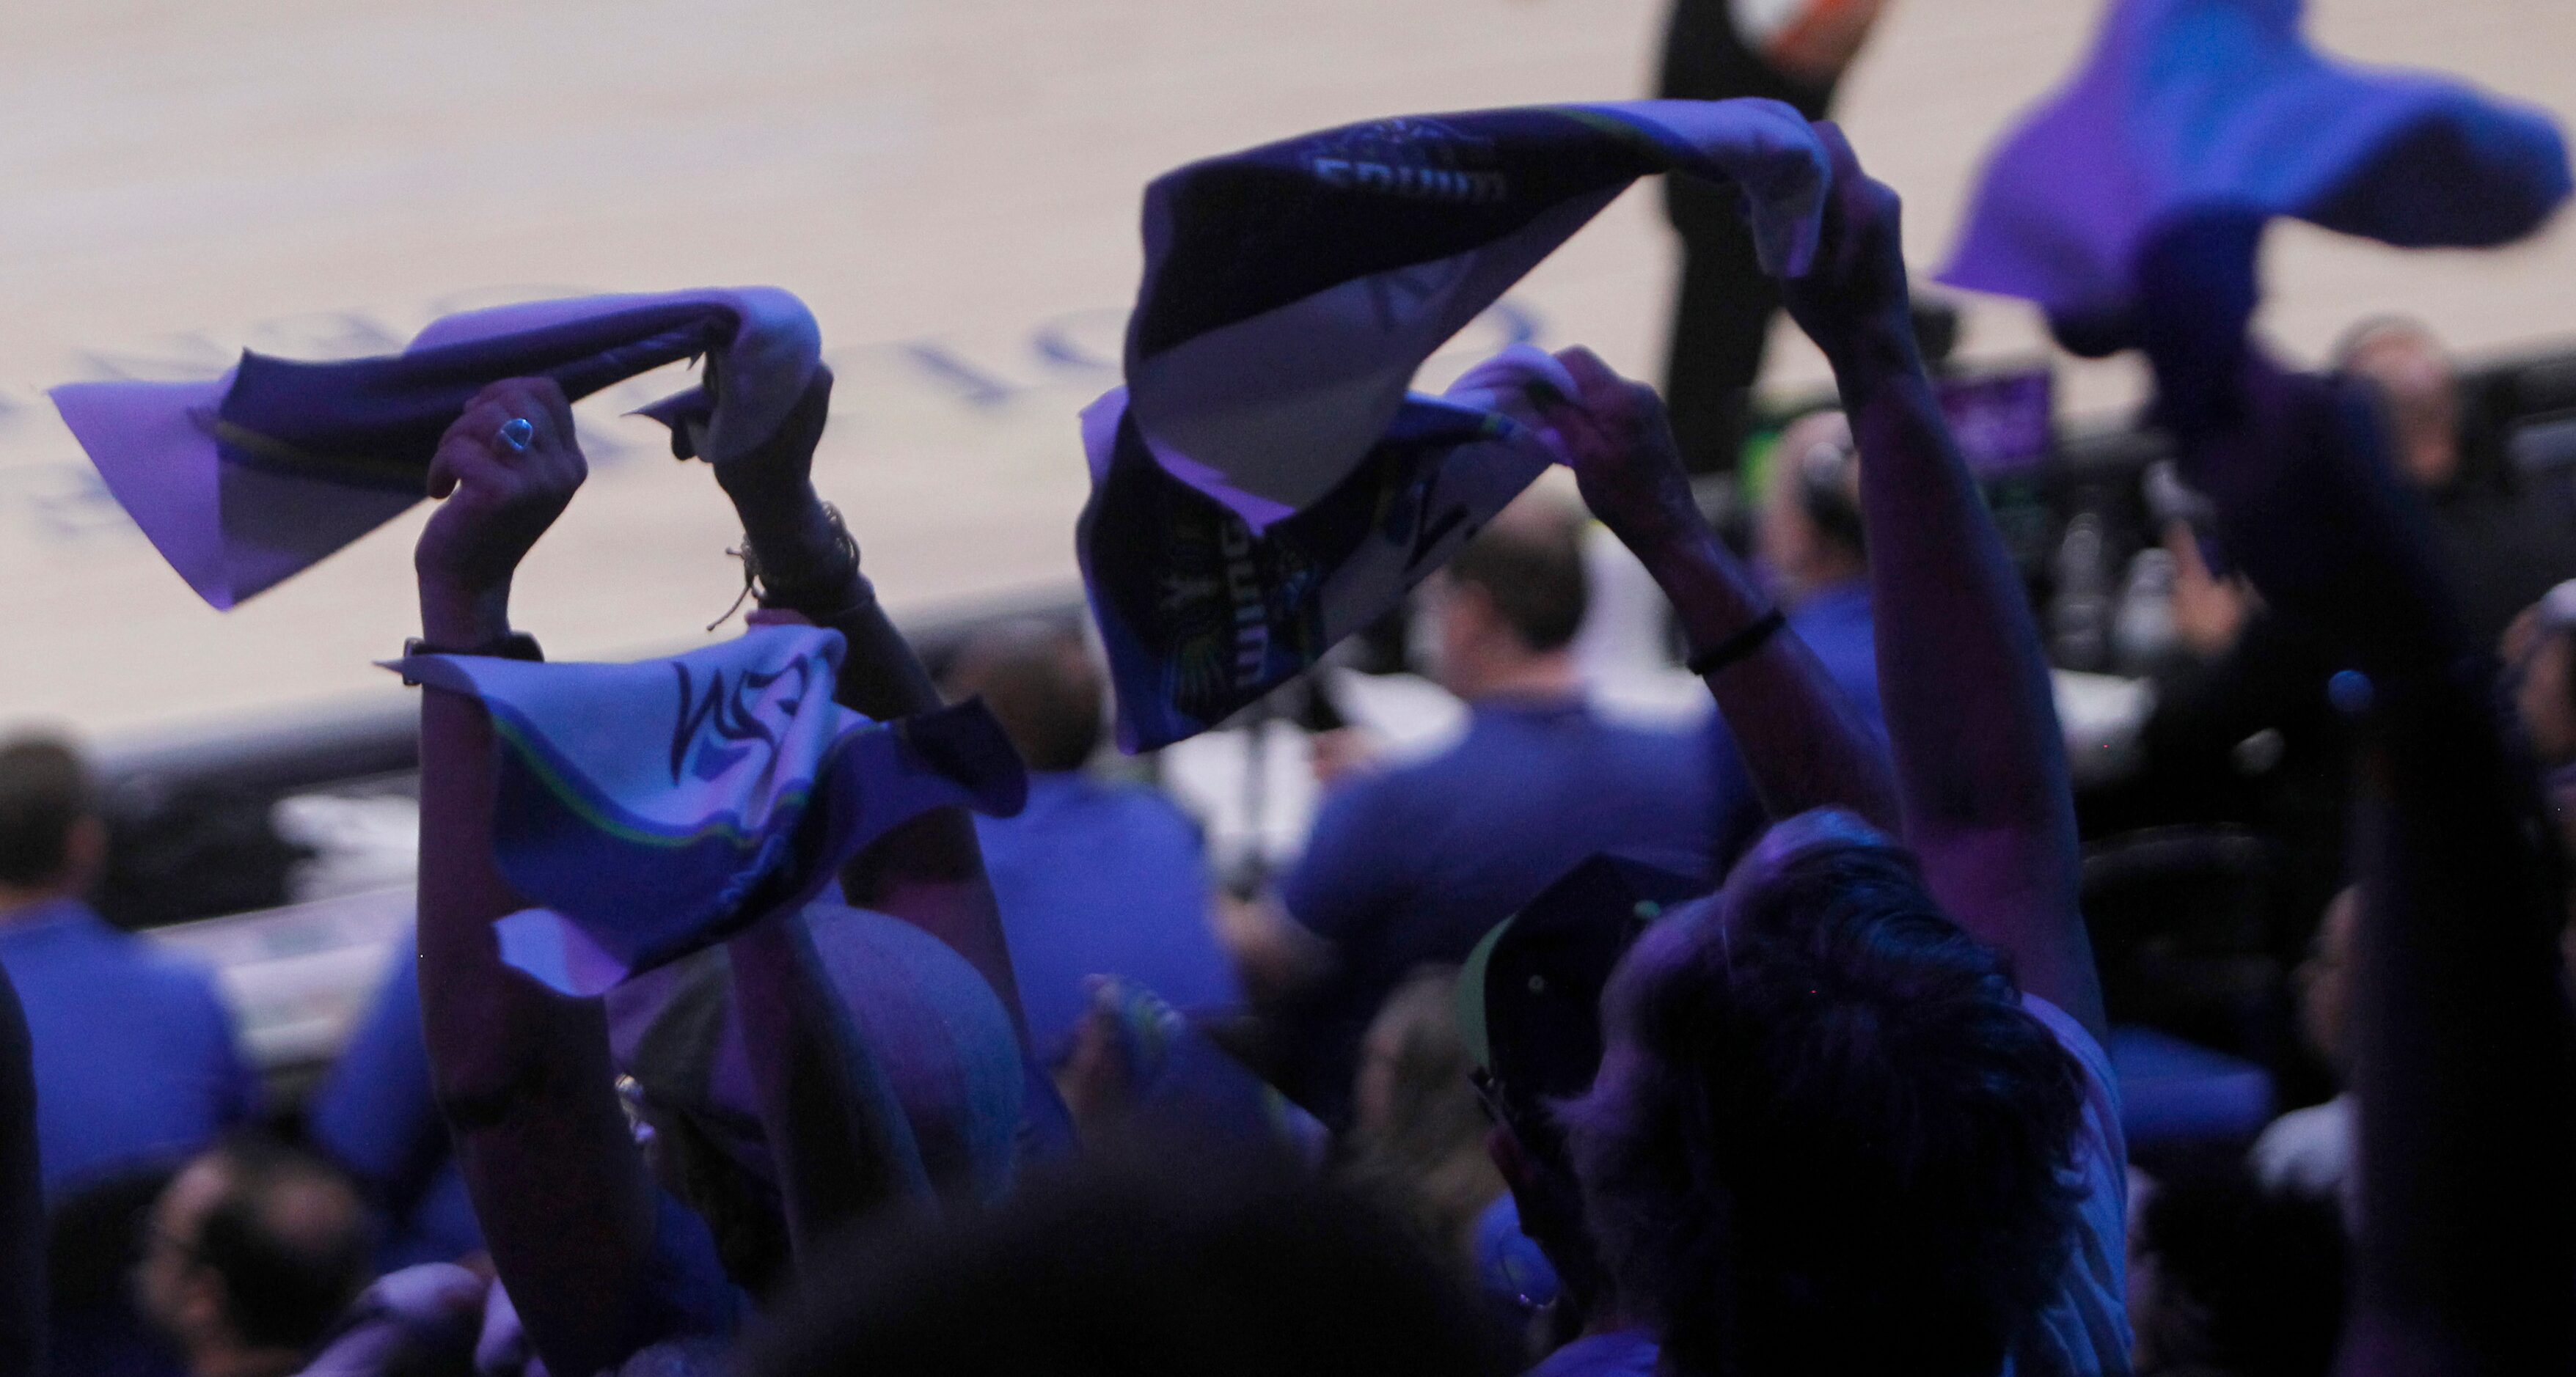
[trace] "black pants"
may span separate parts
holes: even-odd
[[[1780,304],[1779,283],[1760,269],[1737,192],[1730,187],[1683,175],[1665,178],[1668,214],[1682,241],[1682,265],[1671,330],[1664,393],[1681,454],[1693,472],[1732,471],[1745,438],[1750,389],[1760,371],[1767,335]],[[1743,43],[1731,20],[1729,0],[1676,0],[1667,30],[1658,93],[1661,97],[1708,100],[1758,96],[1785,101],[1811,120],[1824,118],[1835,87],[1805,85],[1780,74]]]

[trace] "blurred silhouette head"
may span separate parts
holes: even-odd
[[[1623,1305],[1657,1325],[1668,1365],[1693,1374],[1825,1371],[1991,1374],[2052,1294],[2067,1257],[2075,1200],[2061,1180],[2081,1111],[2080,1071],[2046,1026],[2026,1010],[2002,959],[1941,913],[1910,854],[1850,814],[1818,810],[1775,826],[1717,894],[1651,926],[1615,971],[1604,999],[1605,1054],[1592,1091],[1563,1110],[1593,1229]]]
[[[2278,1374],[2282,1377],[2322,1377],[2331,1370],[2343,1322],[2346,1248],[2343,1226],[2333,1199],[2263,1192],[2240,1157],[2230,1153],[2217,1161],[2188,1163],[2164,1173],[2137,1204],[2130,1287],[2138,1371]]]
[[[1580,1187],[1556,1106],[1583,1094],[1593,1085],[1602,1057],[1601,998],[1611,974],[1649,922],[1708,888],[1698,879],[1603,853],[1580,862],[1487,935],[1471,953],[1460,980],[1459,1015],[1462,1034],[1478,1066],[1474,1081],[1491,1122],[1486,1149],[1514,1195],[1522,1233],[1541,1249],[1561,1284],[1565,1305],[1556,1313],[1561,1331],[1570,1332],[1614,1307],[1584,1215]]]
[[[2438,340],[2419,321],[2390,317],[2363,322],[2346,335],[2335,356],[2339,370],[2371,382],[2378,390],[2393,442],[2393,459],[2402,473],[2423,490],[2436,491],[2450,486],[2460,475],[2462,458],[2459,436],[2462,413],[2456,369]]]
[[[96,814],[93,780],[79,754],[61,739],[31,735],[0,743],[0,912],[47,899],[86,892],[105,855],[105,829]]]
[[[1772,454],[1757,525],[1757,550],[1776,582],[1779,597],[1794,606],[1825,589],[1865,575],[1867,570],[1859,496],[1859,467],[1848,421],[1840,411],[1824,410],[1797,419],[1783,431]]]
[[[154,1206],[136,1284],[144,1312],[183,1352],[192,1372],[205,1376],[294,1371],[372,1279],[373,1240],[366,1211],[355,1189],[334,1167],[309,1153],[246,1137],[209,1149],[177,1173]]]
[[[1105,1146],[1071,1169],[1035,1176],[997,1208],[880,1221],[828,1251],[741,1366],[746,1377],[812,1377],[862,1371],[889,1377],[998,1373],[1223,1372],[1238,1377],[1306,1377],[1315,1373],[1432,1377],[1514,1371],[1477,1302],[1411,1230],[1360,1196],[1309,1180],[1275,1160],[1242,1157],[1197,1143]]]
[[[1456,1020],[1456,968],[1432,967],[1415,972],[1389,996],[1364,1035],[1354,1093],[1354,1175],[1412,1213],[1432,1237],[1468,1255],[1478,1214],[1502,1193],[1503,1183],[1485,1150],[1486,1125],[1470,1079],[1474,1066]]]
[[[1581,550],[1583,518],[1553,494],[1531,493],[1511,504],[1459,552],[1433,584],[1432,607],[1438,631],[1438,678],[1453,692],[1469,700],[1515,690],[1572,689],[1574,675],[1570,645],[1583,621],[1588,601],[1588,580]]]
[[[1059,772],[1080,769],[1098,748],[1103,734],[1104,681],[1077,629],[1065,624],[1031,619],[1011,622],[980,631],[961,648],[947,675],[945,684],[952,699],[981,696],[1032,771]]]

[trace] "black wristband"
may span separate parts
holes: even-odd
[[[1785,626],[1785,615],[1776,606],[1750,625],[1734,634],[1716,646],[1693,655],[1686,663],[1692,675],[1703,678],[1709,677],[1754,654]]]
[[[422,655],[462,655],[536,662],[544,661],[543,652],[535,638],[525,632],[515,632],[477,647],[463,649],[437,646],[417,637],[406,639],[404,646],[404,659]],[[405,674],[403,680],[404,686],[418,686],[419,682]]]

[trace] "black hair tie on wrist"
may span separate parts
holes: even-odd
[[[1709,677],[1756,653],[1785,626],[1785,614],[1775,607],[1754,622],[1717,645],[1690,658],[1686,666],[1693,675],[1703,678]]]

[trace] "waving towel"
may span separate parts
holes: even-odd
[[[1331,643],[1381,614],[1532,480],[1555,457],[1538,436],[1474,387],[1441,400],[1407,394],[1408,381],[1425,359],[1640,176],[1678,169],[1741,187],[1766,269],[1802,273],[1814,248],[1828,164],[1807,123],[1785,104],[1752,100],[1543,107],[1396,119],[1332,130],[1191,165],[1155,180],[1144,198],[1146,271],[1125,344],[1126,387],[1102,398],[1083,417],[1094,490],[1079,527],[1078,550],[1117,682],[1120,744],[1132,752],[1199,732],[1314,662]],[[1549,364],[1525,359],[1528,376],[1546,376]]]
[[[1955,257],[1941,278],[1952,285],[2034,300],[2060,320],[2118,321],[2126,314],[2134,255],[2158,228],[2201,212],[2293,216],[2330,229],[2406,247],[2495,245],[2528,235],[2566,198],[2570,186],[2566,149],[2550,116],[2426,74],[2368,70],[2328,60],[2307,46],[2299,31],[2301,0],[2125,0],[2110,13],[2087,67],[2008,138],[1986,169]]]
[[[727,936],[771,913],[803,907],[852,855],[891,828],[932,808],[962,804],[1005,816],[1022,806],[1027,782],[1017,755],[979,702],[881,724],[831,702],[844,644],[837,631],[772,626],[685,656],[630,664],[541,664],[493,658],[424,654],[396,664],[410,679],[480,698],[491,712],[501,755],[494,847],[501,871],[521,895],[541,905],[499,923],[503,959],[556,989],[585,996]]]
[[[692,450],[716,461],[747,451],[772,435],[813,376],[819,352],[819,329],[801,302],[774,287],[577,298],[521,304],[444,317],[428,326],[398,355],[334,362],[297,362],[250,353],[218,380],[189,383],[101,382],[59,386],[49,394],[116,499],[188,585],[218,609],[231,607],[327,557],[423,499],[429,461],[441,435],[480,388],[510,377],[551,376],[573,400],[665,364],[706,354],[722,403],[706,388],[692,388],[645,410],[682,431]]]

